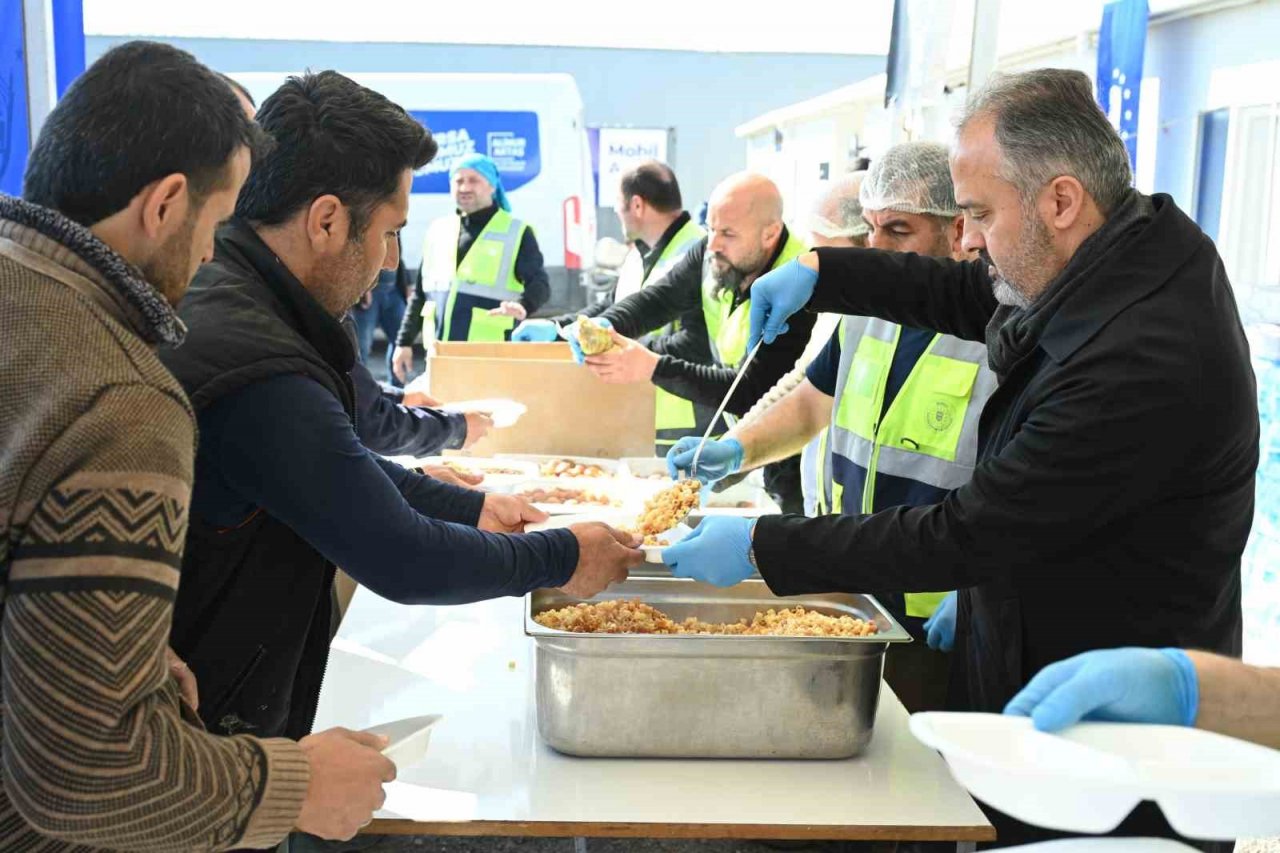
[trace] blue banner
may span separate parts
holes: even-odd
[[[23,38],[23,0],[0,0],[0,192],[15,195],[21,195],[22,179],[29,145],[27,95]]]
[[[1124,141],[1132,167],[1136,168],[1137,143],[1140,91],[1143,72],[1144,54],[1149,11],[1147,0],[1111,0],[1104,5],[1097,52],[1097,99]]]
[[[59,100],[71,84],[86,68],[86,49],[83,22],[83,0],[53,0],[52,7],[55,47],[56,93]]]
[[[415,173],[411,189],[412,193],[448,194],[449,190],[449,170],[455,161],[471,153],[485,153],[496,162],[506,191],[510,192],[532,181],[541,172],[540,149],[537,113],[530,111],[409,111],[411,115],[430,129],[439,149],[436,158]]]

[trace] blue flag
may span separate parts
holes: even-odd
[[[1097,52],[1097,99],[1124,141],[1131,165],[1136,168],[1137,137],[1140,92],[1148,18],[1148,0],[1111,0],[1104,5]]]
[[[0,0],[0,192],[12,195],[20,195],[29,141],[28,128],[27,91],[23,42],[23,0]]]

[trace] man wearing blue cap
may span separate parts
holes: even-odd
[[[455,341],[507,341],[515,324],[537,310],[550,296],[550,285],[532,227],[513,216],[496,163],[486,155],[474,153],[457,160],[450,169],[451,192],[457,208],[455,213],[435,219],[428,228],[420,274],[396,342],[393,370],[403,382],[413,369],[413,343],[422,327],[424,317],[432,318],[437,339]]]

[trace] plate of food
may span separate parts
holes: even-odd
[[[513,487],[512,493],[526,498],[537,508],[551,515],[563,515],[622,508],[624,504],[623,496],[615,485],[606,481],[567,480],[552,478],[539,478],[521,482]]]
[[[622,469],[620,461],[595,457],[560,455],[532,454],[497,454],[496,459],[509,459],[535,463],[537,467],[537,476],[541,478],[586,479],[614,479],[618,477]]]
[[[656,493],[646,500],[634,524],[621,528],[645,537],[642,549],[645,553],[647,562],[662,563],[664,550],[689,535],[693,530],[682,522],[698,507],[701,495],[701,483],[695,479],[683,479]]]

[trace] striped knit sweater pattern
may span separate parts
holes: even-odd
[[[274,846],[291,830],[310,782],[305,757],[293,741],[210,736],[183,706],[165,659],[186,529],[194,458],[195,421],[184,393],[154,354],[155,345],[181,341],[182,323],[140,273],[84,228],[45,208],[0,195],[0,581],[0,736],[3,740],[0,794],[0,850],[7,852],[99,849],[192,851]]]

